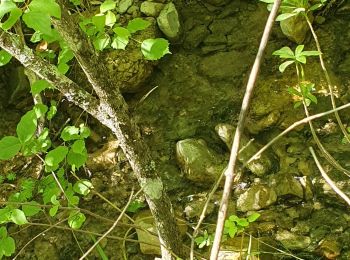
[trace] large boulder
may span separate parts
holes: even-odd
[[[157,19],[158,26],[160,29],[169,40],[178,40],[181,34],[181,26],[179,18],[179,15],[175,6],[171,1],[170,3],[166,4],[160,13]]]

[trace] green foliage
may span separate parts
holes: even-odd
[[[0,66],[3,66],[10,62],[10,61],[12,57],[9,53],[4,50],[0,50]]]
[[[1,228],[0,226],[0,258],[1,260],[3,256],[7,256],[8,257],[12,255],[15,251],[15,242],[13,238],[9,236],[8,235],[6,227],[2,226]]]
[[[169,45],[168,41],[162,38],[159,38],[155,39],[148,39],[143,41],[141,45],[141,50],[143,54],[147,60],[157,60],[169,53],[170,53],[169,49]]]
[[[241,233],[248,227],[250,223],[256,221],[260,216],[260,214],[258,213],[253,213],[253,214],[246,218],[239,218],[239,217],[235,215],[231,215],[226,221],[225,219],[224,230],[224,236],[227,235],[232,238],[236,236],[236,234],[240,234]]]
[[[20,140],[16,137],[12,136],[4,136],[0,141],[0,160],[8,160],[12,158],[19,152],[21,148],[21,144]]]
[[[288,90],[289,93],[297,97],[300,97],[300,101],[298,101],[294,104],[294,108],[296,108],[303,104],[302,103],[303,97],[307,106],[309,106],[312,102],[316,104],[317,104],[317,98],[312,94],[312,90],[313,92],[315,88],[314,89],[315,84],[311,83],[302,82],[300,85],[300,90],[297,90],[294,88],[289,87]]]
[[[135,200],[131,202],[128,207],[126,211],[132,213],[134,213],[145,207],[146,207],[146,205],[143,201]]]
[[[195,241],[195,242],[199,248],[203,248],[205,246],[209,246],[213,243],[214,239],[214,235],[210,234],[208,234],[207,230],[205,230],[202,236],[200,236],[196,237],[194,241]]]

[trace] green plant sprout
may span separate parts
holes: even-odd
[[[212,234],[208,234],[207,230],[206,229],[203,233],[203,235],[201,236],[196,237],[194,241],[195,241],[195,242],[199,248],[203,248],[205,246],[210,246],[214,240],[214,235]]]

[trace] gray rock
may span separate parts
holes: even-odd
[[[176,40],[180,37],[181,31],[181,27],[178,13],[174,4],[170,2],[170,3],[166,4],[160,13],[157,19],[157,22],[160,29],[169,40]]]
[[[195,139],[185,139],[177,142],[176,147],[176,152],[177,160],[181,168],[185,172],[187,179],[188,179],[199,184],[211,185],[215,182],[222,172],[226,165],[223,158],[208,148],[204,141]]]
[[[142,2],[140,7],[140,11],[144,14],[148,16],[155,17],[157,17],[160,13],[164,6],[164,4],[160,3],[145,1],[146,2]]]
[[[299,44],[303,43],[304,40],[309,29],[307,22],[306,22],[304,17],[297,15],[299,16],[294,16],[280,22],[280,26],[283,33],[289,39]]]
[[[272,166],[272,161],[266,153],[263,153],[260,157],[254,160],[247,165],[247,167],[250,171],[256,175],[261,176],[267,174],[271,170]],[[251,142],[247,136],[243,135],[241,138],[241,142],[240,149],[242,149],[238,156],[238,160],[243,163],[249,160],[254,154],[258,152],[259,148],[255,143]],[[216,125],[215,129],[219,136],[221,140],[223,140],[229,149],[231,149],[233,138],[235,131],[235,127],[229,124],[222,124],[224,123]]]
[[[310,245],[311,241],[310,237],[297,235],[286,230],[278,230],[276,236],[276,240],[282,243],[282,244],[286,249],[295,250],[301,250],[306,248]]]
[[[120,0],[119,5],[118,3],[118,7],[117,9],[120,14],[123,14],[127,12],[125,11],[129,10],[127,9],[133,5],[133,0]]]
[[[260,184],[258,184],[251,187],[237,198],[237,210],[244,212],[256,210],[261,210],[259,209],[265,208],[276,202],[277,198],[276,192],[271,188],[266,185]]]
[[[198,46],[210,33],[206,26],[204,25],[198,25],[200,26],[195,26],[191,31],[187,32],[186,33],[184,44],[185,48],[191,49],[194,48],[198,47]]]
[[[241,52],[235,51],[231,51],[229,52],[222,52],[203,58],[199,65],[199,71],[205,75],[211,78],[218,79],[233,78],[231,77],[241,76],[245,73],[248,67],[249,62],[241,62],[244,61],[249,61],[250,57],[246,54]]]

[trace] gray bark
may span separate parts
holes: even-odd
[[[123,150],[145,195],[147,202],[154,217],[160,239],[163,259],[173,259],[172,252],[179,256],[183,256],[183,249],[178,228],[170,201],[166,193],[165,188],[156,170],[155,163],[151,158],[149,148],[141,137],[139,129],[135,123],[129,116],[128,107],[123,97],[120,92],[117,80],[112,80],[109,75],[105,73],[107,71],[89,42],[80,30],[77,24],[71,18],[63,6],[64,1],[60,1],[62,12],[62,19],[54,22],[55,26],[72,49],[78,61],[86,75],[94,90],[97,98],[89,93],[65,76],[59,73],[56,67],[50,64],[41,58],[33,54],[32,50],[20,42],[17,35],[6,32],[0,29],[0,47],[6,50],[27,68],[31,70],[41,78],[45,79],[54,86],[69,100],[84,110],[97,119],[104,125],[109,128],[118,139]]]

